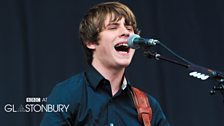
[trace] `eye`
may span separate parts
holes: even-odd
[[[131,26],[126,26],[126,29],[130,31],[133,31],[133,27]]]
[[[108,26],[107,29],[111,30],[119,28],[118,27],[118,25],[114,24],[112,24]]]

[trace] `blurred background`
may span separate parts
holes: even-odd
[[[14,109],[18,110],[20,106],[26,104],[26,98],[31,97],[46,98],[56,84],[87,68],[87,64],[84,58],[78,31],[79,23],[85,12],[93,5],[100,2],[105,2],[101,0],[4,0],[0,0],[0,106],[1,126],[13,126],[17,125],[24,126],[38,126],[43,115],[43,112],[5,112],[5,105],[9,104],[14,105]],[[224,0],[171,0],[167,1],[163,0],[121,0],[119,1],[129,6],[136,15],[139,29],[141,29],[141,36],[145,38],[154,38],[159,40],[178,54],[190,61],[198,65],[214,69],[220,71],[224,71],[224,60],[223,56],[224,40]],[[142,50],[137,49],[132,63],[127,70],[128,77],[134,85],[155,97],[160,103],[171,125],[176,126],[219,126],[224,125],[224,104],[222,95],[218,92],[214,95],[210,95],[210,91],[217,82],[210,80],[203,81],[189,76],[189,71],[182,67],[163,61],[158,61],[145,57]],[[172,57],[168,52],[161,47],[157,47],[157,52],[165,56]]]

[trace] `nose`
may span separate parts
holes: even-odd
[[[123,25],[121,28],[121,37],[129,37],[130,35],[130,31]]]

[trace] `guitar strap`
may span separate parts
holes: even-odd
[[[144,124],[144,126],[151,126],[150,122],[152,117],[152,111],[149,103],[148,98],[143,91],[140,90],[134,87],[132,87],[132,97],[136,108],[138,113],[138,119],[140,122]]]

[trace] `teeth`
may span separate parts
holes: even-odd
[[[121,44],[117,44],[116,47],[123,46],[128,46],[128,44],[126,43],[119,43]]]

